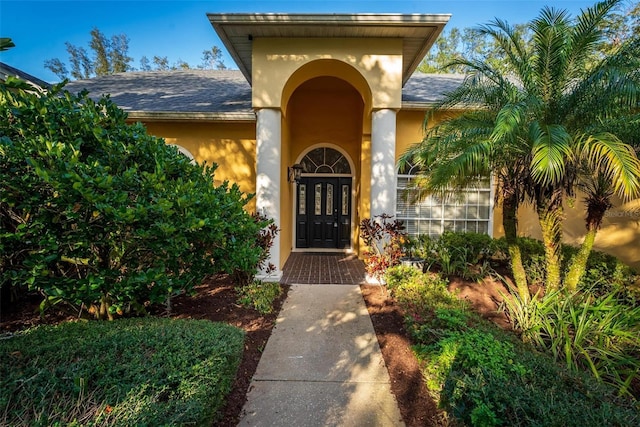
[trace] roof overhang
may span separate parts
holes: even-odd
[[[127,111],[128,119],[132,121],[153,122],[208,122],[239,123],[252,122],[256,122],[256,117],[255,112],[251,111],[228,113],[192,112],[158,111]]]
[[[372,39],[383,38],[401,38],[403,43],[403,86],[415,70],[436,40],[451,17],[451,14],[279,14],[245,13],[220,14],[208,13],[208,17],[217,34],[247,80],[251,85],[252,77],[252,40],[259,38],[364,38]]]

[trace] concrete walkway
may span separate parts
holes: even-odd
[[[252,380],[239,426],[403,426],[397,403],[391,392],[389,376],[362,296],[358,285],[292,285]]]

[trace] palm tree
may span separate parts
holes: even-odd
[[[9,49],[15,47],[15,45],[12,40],[11,38],[1,37],[0,38],[0,51],[4,51]]]
[[[519,294],[526,302],[528,290],[517,244],[517,209],[525,201],[531,201],[537,211],[545,248],[547,290],[559,289],[562,283],[560,242],[562,233],[563,200],[577,188],[586,168],[590,176],[601,175],[614,193],[625,199],[640,194],[640,162],[632,149],[607,128],[607,122],[617,116],[634,113],[637,108],[640,91],[639,67],[640,41],[635,37],[622,44],[614,54],[601,59],[597,50],[603,37],[602,23],[622,0],[604,0],[585,10],[573,21],[566,11],[545,7],[529,25],[532,39],[526,40],[506,22],[497,19],[479,28],[480,33],[493,39],[505,58],[507,73],[482,60],[454,60],[451,65],[463,66],[470,71],[461,87],[447,95],[426,120],[427,124],[435,114],[450,114],[427,131],[423,141],[413,146],[402,156],[401,163],[412,162],[422,166],[422,178],[417,182],[425,192],[442,192],[451,187],[466,185],[475,177],[489,171],[497,178],[497,193],[503,205],[503,223],[512,261],[512,270]],[[458,115],[450,113],[452,109],[463,109]]]

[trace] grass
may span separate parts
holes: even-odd
[[[232,326],[205,321],[146,318],[117,320],[112,322],[81,322],[39,327],[0,340],[0,425],[23,426],[79,425],[94,426],[137,425],[180,425],[211,426],[229,391],[242,356],[244,332]]]

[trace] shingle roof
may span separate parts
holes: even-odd
[[[42,89],[46,89],[50,88],[50,84],[38,78],[23,71],[8,65],[4,63],[0,62],[0,80],[4,81],[9,76],[16,77],[27,82],[32,84]]]
[[[108,93],[112,100],[125,111],[133,112],[216,113],[253,113],[251,106],[251,88],[240,72],[235,70],[177,70],[171,71],[131,72],[102,76],[91,79],[69,82],[65,88],[73,93],[86,89],[95,97]]]
[[[174,71],[130,72],[98,77],[92,79],[69,82],[65,88],[73,93],[86,89],[95,97],[109,93],[111,98],[121,108],[138,116],[149,114],[172,114],[176,116],[198,113],[203,117],[226,120],[234,117],[241,120],[255,119],[251,104],[251,88],[239,70],[176,70]],[[441,99],[443,94],[456,88],[463,81],[464,75],[414,73],[403,89],[402,103],[413,108],[426,107]]]
[[[458,74],[428,74],[416,72],[410,78],[405,85],[402,92],[402,100],[403,104],[409,103],[414,104],[432,104],[441,100],[444,94],[452,91],[462,84],[466,75]]]

